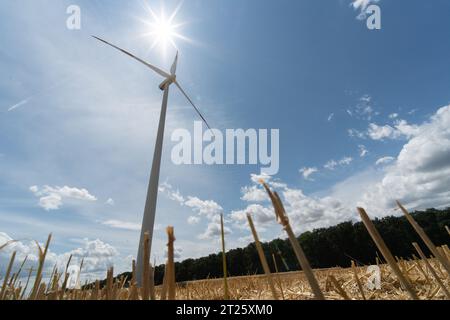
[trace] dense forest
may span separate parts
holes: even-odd
[[[376,256],[381,256],[377,250],[362,222],[345,222],[332,227],[318,229],[301,234],[298,238],[313,268],[344,267],[349,267],[352,259],[361,265],[369,265],[375,263]],[[411,242],[418,242],[427,254],[429,254],[419,237],[404,217],[389,216],[381,219],[374,220],[374,224],[390,249],[396,257],[410,258],[415,252]],[[219,253],[196,259],[188,259],[175,264],[177,282],[222,277],[222,255]],[[450,208],[443,210],[430,209],[411,214],[436,245],[450,244],[450,238],[444,226],[450,226]],[[229,276],[259,274],[263,272],[254,242],[246,247],[231,250],[226,253]],[[263,244],[266,256],[272,270],[275,270],[272,255],[275,257],[279,272],[299,270],[300,269],[290,244],[288,240],[277,239]],[[155,284],[162,284],[164,271],[164,264],[155,268]],[[118,276],[131,277],[130,272]]]

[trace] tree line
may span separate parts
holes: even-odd
[[[313,268],[350,267],[352,259],[360,265],[370,265],[376,263],[376,258],[381,256],[362,222],[344,222],[332,227],[316,229],[301,234],[298,239]],[[373,220],[376,227],[394,256],[405,258],[410,258],[415,252],[412,242],[423,243],[404,216],[399,217],[389,216]],[[196,259],[189,259],[175,263],[176,281],[180,282],[223,277],[222,262],[222,253],[218,253]],[[450,226],[450,208],[442,210],[432,209],[412,213],[414,218],[424,230],[436,245],[450,244],[450,238],[444,226]],[[229,250],[226,254],[229,276],[238,276],[259,274],[263,273],[255,244],[251,243],[247,247]],[[279,272],[293,271],[300,270],[298,263],[289,241],[285,239],[276,239],[262,244],[266,257],[272,271],[275,272],[275,263]],[[162,284],[164,273],[164,265],[155,267],[155,285]],[[131,278],[131,273],[127,272],[118,276]],[[425,245],[421,245],[425,253],[430,255]]]

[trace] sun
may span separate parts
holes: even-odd
[[[160,14],[156,14],[149,6],[145,7],[150,14],[150,20],[142,20],[145,24],[148,31],[143,35],[151,38],[152,42],[151,49],[157,48],[157,47],[161,49],[164,55],[166,55],[168,49],[171,47],[178,50],[176,42],[177,39],[188,41],[190,40],[184,36],[180,34],[181,28],[184,24],[175,21],[176,16],[181,6],[181,2],[173,13],[168,16],[166,15],[164,7],[161,8]]]

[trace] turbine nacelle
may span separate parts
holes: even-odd
[[[166,86],[170,86],[171,84],[176,82],[176,75],[171,75],[171,76],[165,79],[159,86],[160,90],[163,91],[165,90]]]

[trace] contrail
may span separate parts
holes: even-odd
[[[7,109],[7,112],[10,112],[30,102],[32,99],[37,98],[48,93],[50,91],[56,88],[65,84],[70,81],[72,80],[70,79],[67,79],[57,82],[46,89],[43,90],[32,95]]]
[[[30,98],[25,99],[18,103],[10,107],[7,111],[8,112],[13,111],[15,109],[28,103],[32,97],[28,97]]]

